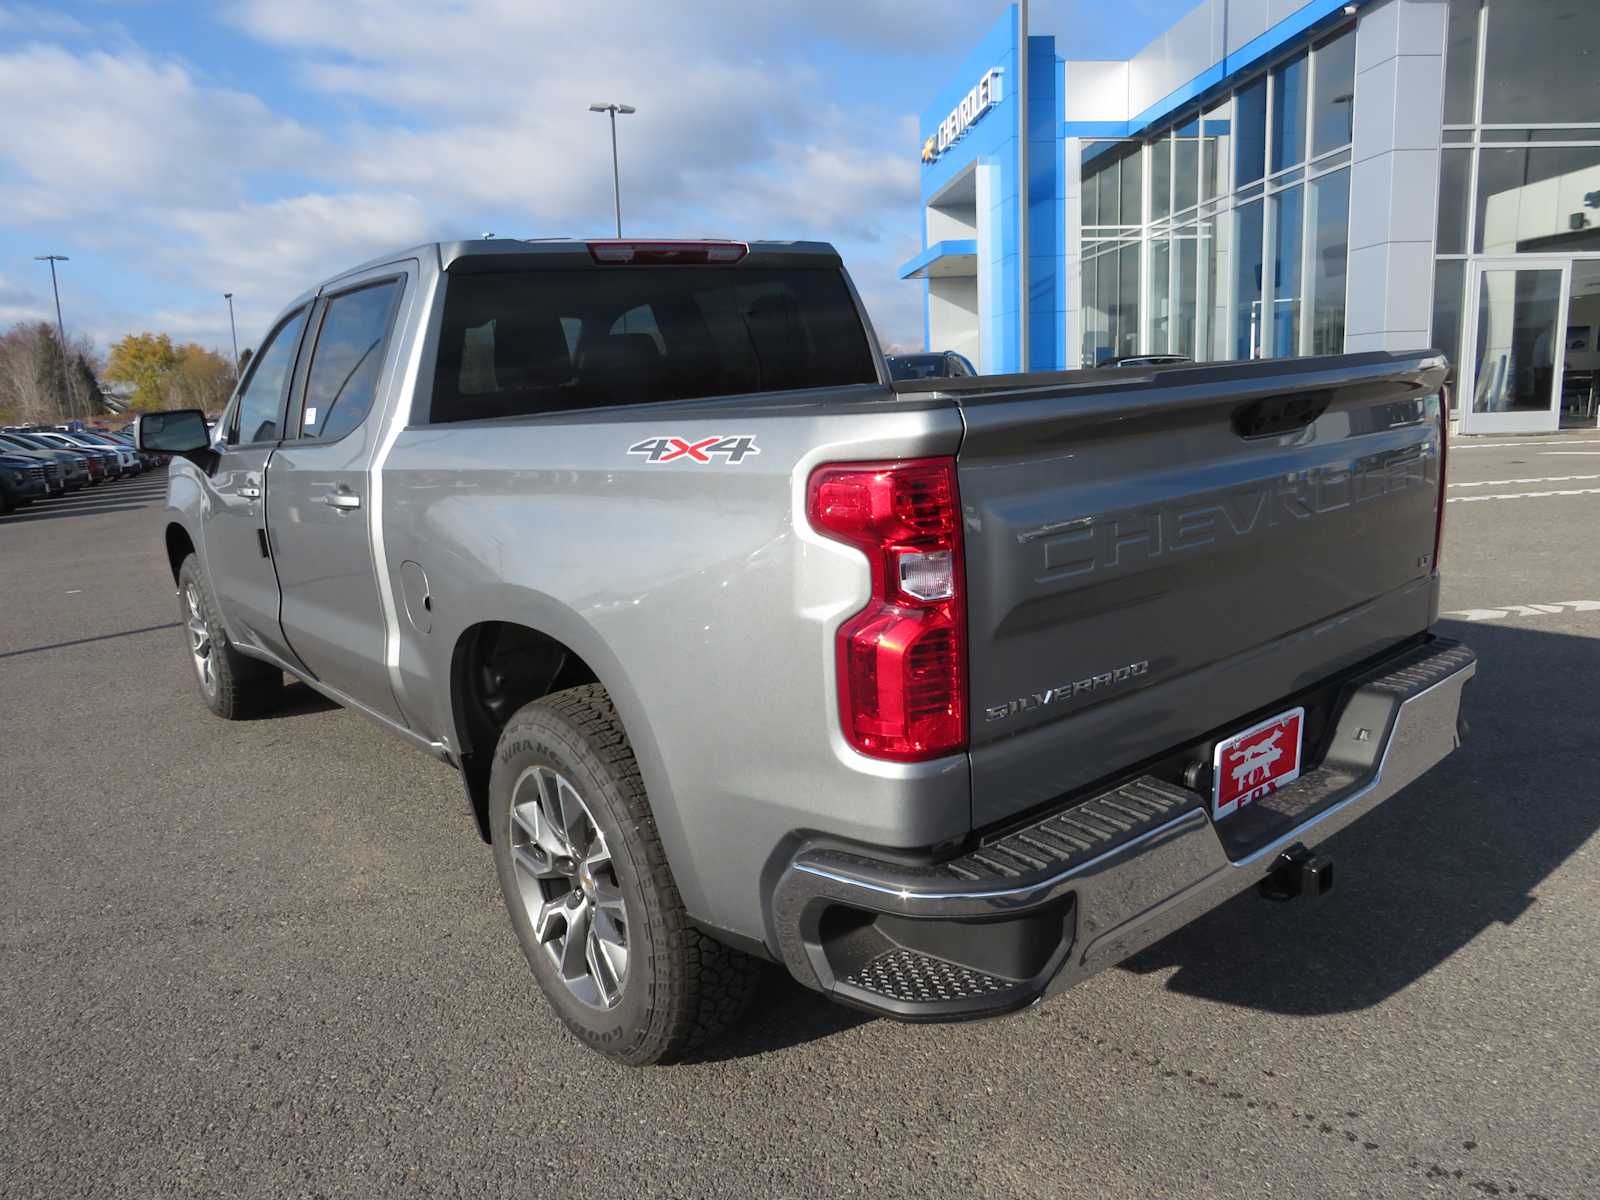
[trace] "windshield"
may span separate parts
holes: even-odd
[[[485,274],[452,272],[448,280],[430,418],[439,422],[803,388],[876,383],[878,378],[862,322],[839,268],[664,266],[607,266],[584,270],[536,269]]]

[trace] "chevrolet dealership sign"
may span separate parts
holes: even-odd
[[[922,150],[922,161],[926,164],[933,163],[967,132],[970,127],[1002,100],[1002,71],[998,68],[991,68],[938,126],[934,134],[925,140]]]

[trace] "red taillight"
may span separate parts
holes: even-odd
[[[904,761],[928,759],[958,751],[966,745],[966,644],[961,520],[954,458],[933,458],[892,462],[831,464],[816,469],[809,482],[808,517],[818,532],[863,550],[870,564],[872,595],[866,607],[843,623],[837,634],[837,668],[840,711],[844,735],[856,750],[874,757]]]
[[[1447,492],[1446,472],[1451,393],[1446,387],[1439,393],[1440,417],[1439,486],[1433,561],[1433,571],[1438,572],[1441,553]]]
[[[735,242],[647,241],[589,241],[588,249],[597,264],[657,265],[684,265],[725,264],[739,262],[748,252],[748,244]]]

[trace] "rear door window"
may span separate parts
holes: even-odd
[[[876,369],[858,312],[839,269],[685,266],[605,267],[589,270],[537,269],[449,275],[429,419],[443,422],[704,397],[877,382]]]
[[[337,440],[360,426],[376,399],[385,345],[402,279],[394,278],[333,296],[326,304],[317,331],[301,407],[300,438],[328,441]]]

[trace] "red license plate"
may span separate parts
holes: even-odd
[[[1221,820],[1300,776],[1304,709],[1298,707],[1261,722],[1217,744],[1213,758],[1213,819]]]

